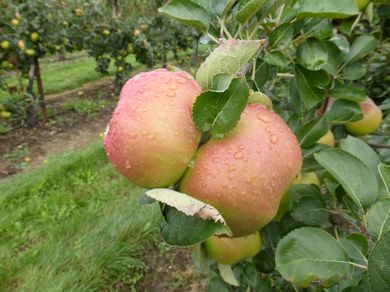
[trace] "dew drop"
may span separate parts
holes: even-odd
[[[195,161],[194,160],[190,160],[187,165],[189,168],[194,168],[195,164]],[[198,174],[200,171],[197,171]]]
[[[171,106],[174,106],[176,104],[174,103],[176,102],[173,101],[169,102],[170,107]]]
[[[136,139],[137,138],[137,134],[135,133],[130,133],[130,135],[129,135],[131,139]]]
[[[225,165],[229,165],[230,163],[229,159],[227,158],[226,157],[224,161]]]
[[[175,136],[179,136],[180,134],[181,133],[177,130],[175,130],[174,134]]]
[[[169,83],[171,79],[170,77],[165,77],[164,81],[165,83]]]
[[[260,113],[257,114],[257,119],[265,123],[269,123],[270,121],[269,117]]]
[[[241,144],[237,147],[238,150],[242,150],[245,149],[245,146]]]
[[[232,166],[230,167],[229,167],[227,171],[230,173],[235,171],[236,169],[236,167]]]
[[[132,165],[131,164],[129,160],[126,160],[125,167],[126,169],[130,169]]]
[[[153,140],[155,136],[154,135],[153,133],[149,133],[151,134],[147,135],[147,139],[152,140]]]
[[[271,134],[269,138],[269,139],[272,144],[276,144],[277,143],[279,138],[275,134]]]
[[[178,77],[176,80],[177,82],[181,84],[185,84],[187,81],[187,79],[183,77]]]
[[[244,153],[240,151],[238,151],[233,154],[234,159],[239,160],[243,158],[244,157]]]
[[[170,83],[168,87],[170,88],[168,89],[174,90],[178,88],[178,85],[174,83]]]
[[[218,157],[213,157],[212,160],[214,163],[218,163],[219,161]]]
[[[271,128],[267,126],[266,128],[266,132],[269,133],[271,133]]]
[[[167,96],[171,97],[175,97],[176,96],[176,92],[173,90],[168,90],[166,93]]]

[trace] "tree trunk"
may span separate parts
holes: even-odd
[[[36,124],[37,120],[36,114],[35,103],[35,99],[33,91],[34,77],[34,67],[32,64],[29,71],[29,77],[27,91],[28,96],[29,100],[29,104],[26,110],[26,121],[27,125],[29,128],[33,128]]]
[[[112,14],[113,18],[116,18],[120,16],[120,0],[112,0]]]
[[[194,40],[194,46],[193,53],[191,59],[191,66],[195,66],[198,58],[199,43],[199,39],[201,38],[197,37]]]
[[[114,85],[114,93],[115,95],[119,95],[122,87],[122,83],[119,77],[118,73],[115,74]]]
[[[163,54],[162,58],[163,56],[162,63],[162,67],[165,68],[167,67],[167,53],[165,43],[163,43]]]
[[[35,75],[37,83],[38,92],[40,108],[43,120],[44,123],[48,122],[48,115],[46,107],[46,103],[44,97],[43,85],[41,75],[39,63],[39,61],[37,57],[34,57],[34,67]]]

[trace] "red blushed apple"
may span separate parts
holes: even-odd
[[[345,126],[348,132],[353,135],[358,136],[363,136],[375,132],[379,127],[382,121],[383,115],[381,110],[375,103],[372,99],[368,98],[367,99],[359,103],[363,116],[361,120],[354,122],[347,123]]]
[[[258,104],[249,104],[242,114],[237,126],[222,139],[211,139],[198,150],[193,167],[188,170],[182,180],[180,187],[180,191],[209,204],[218,209],[231,229],[235,238],[248,235],[260,229],[272,220],[276,213],[283,195],[299,173],[302,163],[301,151],[295,136],[283,120],[275,113]]]
[[[196,97],[200,94],[201,90],[198,84],[184,72],[171,72],[165,69],[162,69],[136,75],[127,82],[122,89],[118,105],[109,124],[108,131],[104,140],[104,144],[107,155],[118,171],[132,182],[143,187],[151,188],[158,187],[166,187],[175,183],[184,173],[190,160],[196,151],[201,135],[196,129],[191,117],[191,109]]]

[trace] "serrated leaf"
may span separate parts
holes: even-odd
[[[258,40],[226,40],[211,53],[200,67],[196,75],[196,79],[203,89],[204,90],[212,89],[212,83],[214,76],[221,74],[226,75],[235,76],[243,67],[246,64],[253,58],[260,48],[263,42]]]
[[[291,41],[293,37],[294,32],[293,28],[290,24],[286,23],[279,26],[275,29],[273,30],[269,36],[269,45],[272,49],[281,50],[286,49],[291,43]]]
[[[193,108],[192,117],[197,128],[201,131],[211,131],[212,136],[217,137],[222,135],[233,129],[239,120],[242,112],[248,100],[249,92],[245,77],[241,77],[233,80],[228,89],[224,92],[219,92],[207,91],[198,96]]]
[[[345,251],[338,241],[325,231],[320,229],[308,227],[305,227],[291,232],[280,241],[276,250],[276,268],[280,273],[284,279],[301,287],[308,287],[313,281],[321,281],[321,286],[325,288],[334,285],[341,279],[352,273],[352,266]]]
[[[382,180],[384,184],[389,195],[390,195],[390,165],[386,165],[381,163],[380,165],[379,163],[378,170],[379,172]]]
[[[184,24],[200,30],[204,32],[208,31],[210,24],[210,17],[208,11],[205,9],[195,1],[187,0],[170,0],[169,2],[159,9],[159,12],[175,20]]]
[[[352,63],[362,58],[371,52],[375,49],[378,43],[378,41],[374,36],[370,35],[364,35],[357,37],[353,43],[349,51],[349,52],[344,54],[343,57],[345,63]]]
[[[362,117],[361,109],[357,102],[355,102],[348,100],[338,99],[333,102],[330,108],[326,113],[329,121],[332,125],[344,124],[348,122],[360,120]]]
[[[245,23],[253,17],[261,7],[265,4],[267,0],[250,0],[239,10],[235,16],[235,17],[239,22],[243,24]]]
[[[168,244],[176,246],[191,246],[202,242],[213,235],[223,235],[232,236],[230,229],[224,224],[210,220],[204,220],[196,216],[188,216],[174,208],[165,205],[164,212],[165,222],[161,223],[161,233],[164,239]]]
[[[389,261],[390,251],[390,232],[387,232],[376,244],[369,259],[368,266],[368,271],[370,286],[373,291],[390,291],[390,265]]]
[[[353,241],[352,241],[347,238],[342,238],[341,237],[340,242],[344,248],[344,249],[347,253],[350,260],[358,264],[363,265],[367,265],[367,260],[366,258],[359,248],[355,245]]]
[[[291,216],[296,220],[310,226],[323,225],[329,225],[329,214],[327,210],[323,201],[318,198],[314,197],[308,197],[306,196],[301,198],[293,204],[293,208],[291,212]]]
[[[377,240],[378,240],[386,233],[390,231],[390,199],[387,199],[380,201],[373,205],[370,209],[367,214],[367,230],[369,234]]]
[[[348,134],[347,138],[340,140],[340,148],[345,151],[351,154],[362,161],[373,173],[378,173],[378,166],[380,162],[380,158],[378,154],[369,146],[362,140],[349,135]]]
[[[280,67],[284,67],[286,64],[287,60],[285,54],[279,51],[271,51],[266,54],[264,59],[268,64]]]
[[[333,97],[341,99],[345,99],[357,102],[367,99],[367,96],[364,90],[360,88],[355,86],[337,85],[336,87],[331,90],[330,95]]]
[[[360,209],[361,211],[366,207],[368,207],[376,201],[378,194],[378,185],[375,176],[359,159],[344,151],[339,149],[327,149],[315,154],[314,155],[315,159],[341,184],[348,195]]]
[[[225,282],[233,286],[239,287],[240,285],[237,279],[234,274],[230,265],[226,265],[218,264],[219,271],[222,278]]]
[[[321,41],[314,38],[309,38],[304,42],[299,45],[296,52],[297,56],[297,62],[302,66],[307,69],[312,71],[316,71],[322,69],[328,61],[328,51],[326,45]]]
[[[328,18],[332,18],[340,19],[347,18],[351,16],[359,14],[358,8],[353,0],[342,0],[344,1],[336,0],[329,0],[325,1],[317,0],[302,0],[300,6],[298,10],[297,16],[301,18],[312,17]]]
[[[259,91],[260,90],[261,90],[264,85],[269,81],[272,75],[271,69],[271,65],[270,65],[266,62],[258,60],[256,66],[255,76],[255,80],[254,80]]]
[[[326,115],[310,122],[299,129],[296,134],[299,142],[302,148],[307,148],[313,145],[322,137],[329,131],[329,126]]]
[[[325,96],[330,82],[330,78],[328,74],[323,70],[317,71],[310,71],[300,66],[296,66],[295,70],[296,82],[298,92],[301,97],[303,102],[308,109],[312,108],[320,102]]]
[[[215,222],[219,222],[226,225],[225,221],[221,214],[212,206],[194,198],[183,193],[178,192],[171,189],[161,188],[157,188],[146,191],[146,195],[151,198],[167,205],[175,208],[186,215],[191,216],[197,216],[202,219],[207,220],[211,220]]]

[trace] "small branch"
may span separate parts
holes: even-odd
[[[295,76],[294,74],[286,73],[277,73],[276,77],[277,75],[277,77],[288,78],[294,78]]]
[[[382,144],[368,143],[368,145],[374,148],[383,148],[390,149],[390,145],[386,144]]]
[[[323,115],[326,111],[328,107],[329,103],[329,97],[326,97],[323,101],[323,102],[320,109],[318,113],[318,117],[319,116]]]
[[[362,265],[355,263],[351,262],[349,263],[353,266],[367,270],[368,269],[367,266]]]
[[[224,37],[223,34],[224,33],[227,35],[228,39],[233,39],[232,35],[230,33],[227,29],[225,25],[225,18],[220,19],[219,17],[217,18],[219,23],[221,27],[220,33],[220,37],[222,38]]]
[[[207,33],[208,37],[216,43],[219,44],[219,40],[209,33]]]

